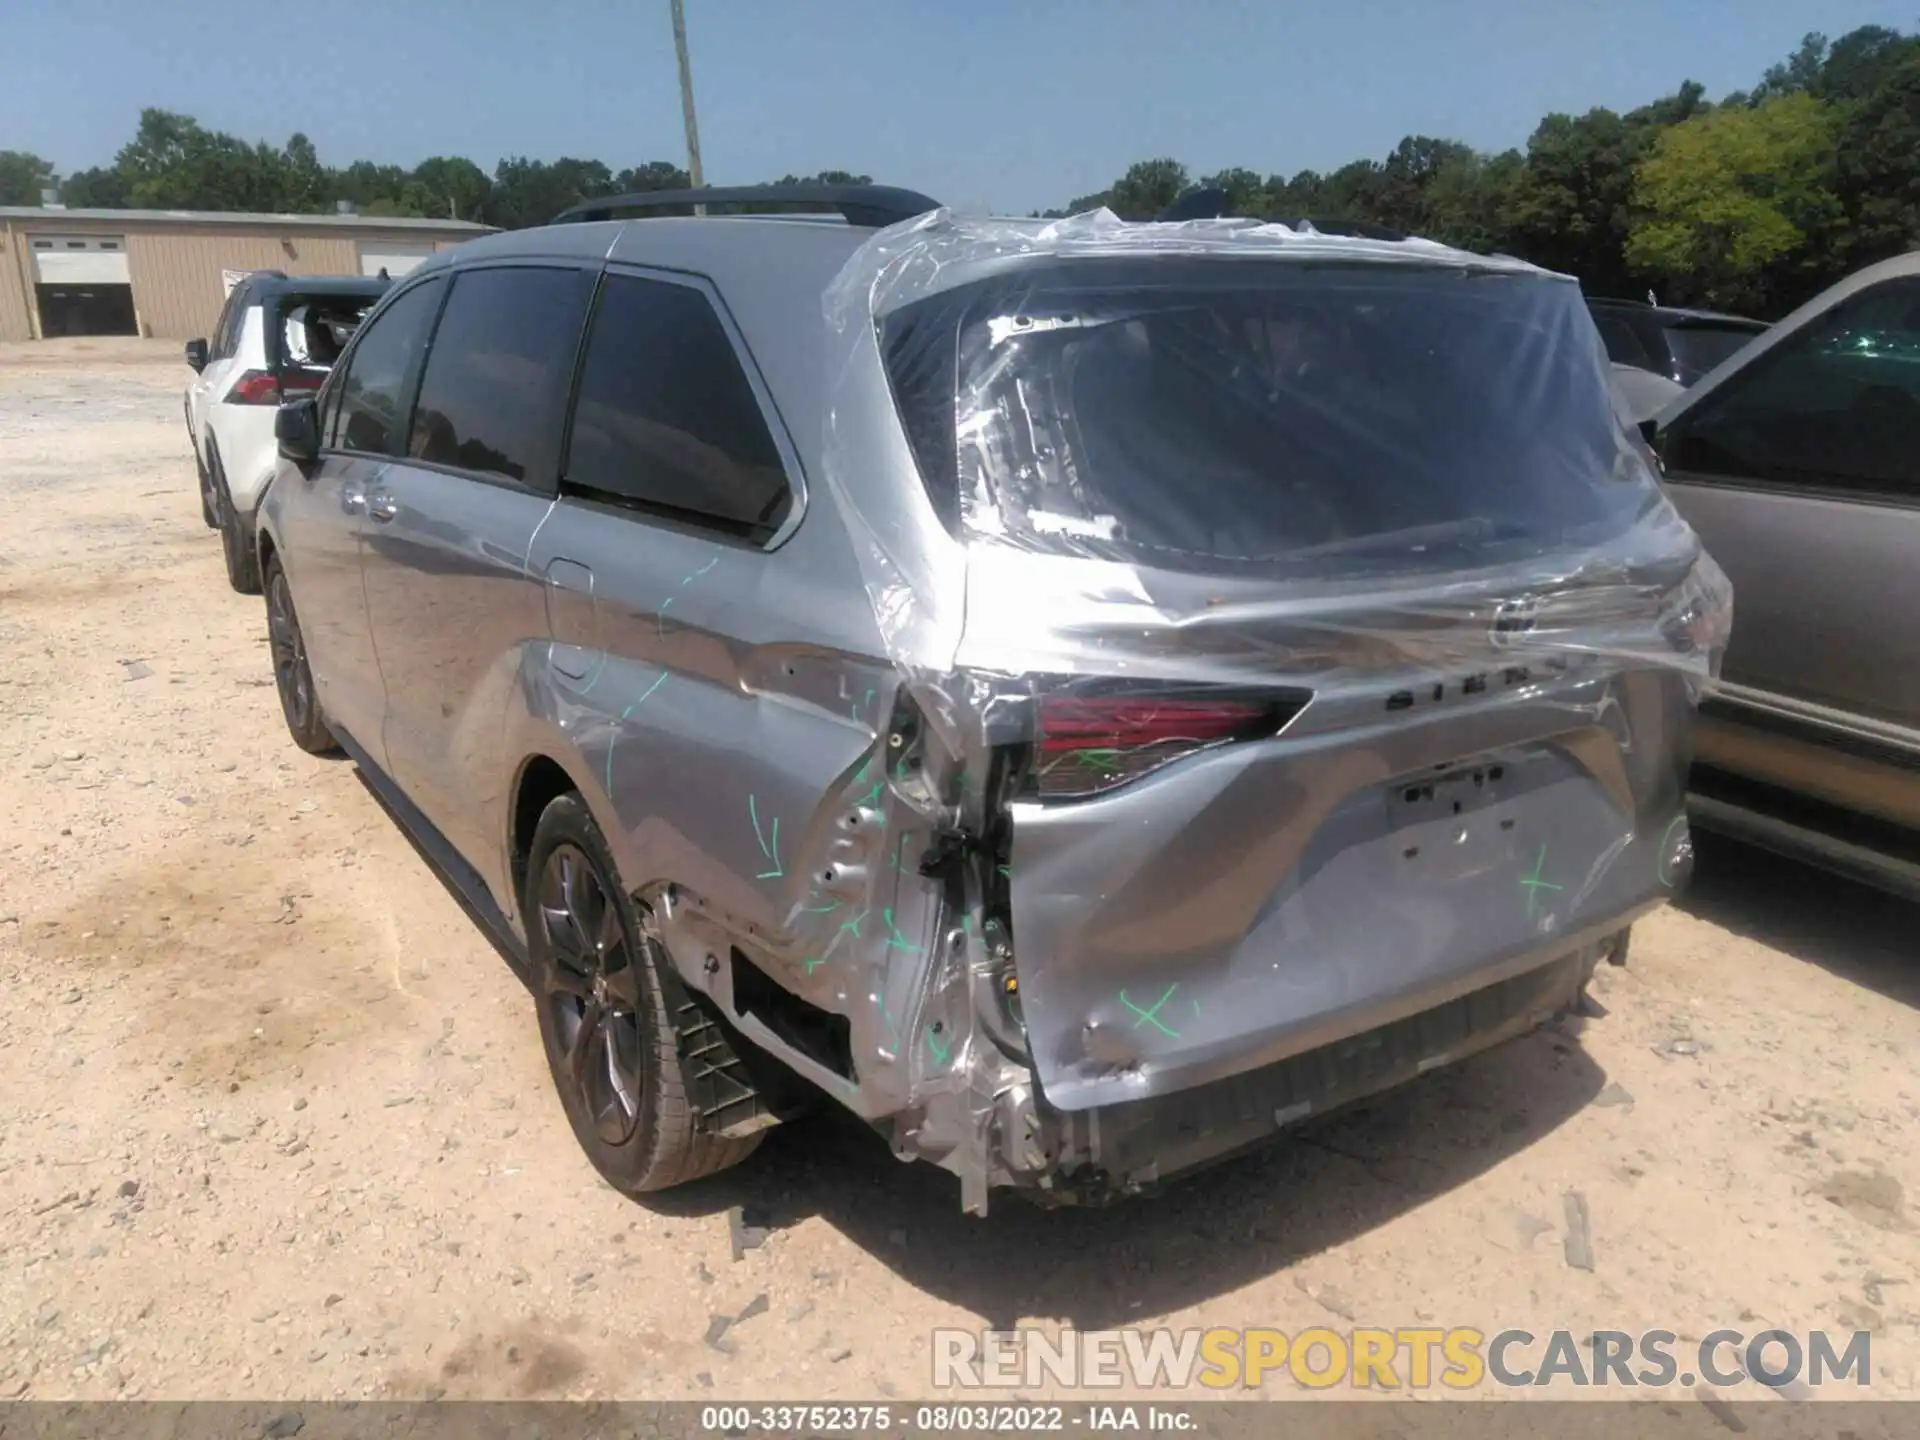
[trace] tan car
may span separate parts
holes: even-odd
[[[1720,687],[1700,715],[1690,807],[1694,822],[1900,892],[1920,896],[1920,478],[1920,252],[1866,268],[1807,303],[1668,404],[1653,422],[1671,497],[1733,581],[1738,613]]]

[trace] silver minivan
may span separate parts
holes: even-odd
[[[1693,709],[1724,648],[1732,604],[1724,578],[1659,491],[1644,444],[1610,404],[1604,355],[1576,283],[1509,260],[1277,224],[968,220],[906,191],[848,187],[626,197],[545,228],[479,239],[422,264],[370,315],[318,399],[288,406],[260,537],[276,672],[290,730],[309,751],[343,747],[530,979],[558,1092],[591,1162],[624,1189],[652,1190],[716,1171],[822,1094],[868,1120],[900,1154],[942,1164],[977,1214],[996,1186],[1083,1203],[1130,1193],[1531,1028],[1576,1003],[1591,972],[1687,874],[1683,798]]]

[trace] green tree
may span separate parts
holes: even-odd
[[[54,171],[51,163],[34,154],[11,150],[0,150],[0,205],[38,205],[41,201],[41,192],[51,181]]]
[[[1076,213],[1105,206],[1123,219],[1141,221],[1154,219],[1191,187],[1187,166],[1169,157],[1135,162],[1110,188],[1095,194],[1076,198],[1067,206],[1067,213]]]
[[[1920,55],[1918,51],[1883,77],[1872,91],[1847,109],[1840,131],[1838,187],[1849,216],[1852,245],[1844,258],[1854,266],[1893,256],[1920,244]]]
[[[478,220],[485,210],[492,186],[489,177],[473,162],[463,157],[435,156],[423,161],[413,169],[410,181],[419,187],[417,195],[422,213],[451,219]]]
[[[1639,212],[1624,250],[1629,265],[1667,280],[1676,295],[1732,308],[1755,308],[1765,303],[1767,274],[1820,260],[1810,253],[1843,216],[1835,193],[1837,128],[1834,109],[1803,90],[1775,95],[1750,109],[1723,108],[1666,129],[1634,172],[1633,200]]]
[[[117,168],[94,167],[71,175],[61,185],[61,199],[70,208],[126,208],[130,203],[124,178]]]
[[[1512,182],[1501,227],[1514,251],[1542,266],[1580,277],[1592,293],[1633,293],[1637,283],[1623,252],[1631,223],[1633,168],[1665,127],[1680,123],[1704,108],[1702,86],[1688,81],[1672,96],[1623,116],[1599,107],[1579,117],[1556,113],[1545,118],[1528,142],[1524,169]]]

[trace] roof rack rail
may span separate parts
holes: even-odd
[[[739,213],[768,214],[801,206],[838,212],[850,226],[881,228],[940,208],[939,202],[912,190],[880,185],[787,184],[734,187],[707,187],[681,190],[640,192],[588,199],[557,215],[551,223],[561,224],[618,218],[616,213],[691,212],[694,207],[741,207]]]

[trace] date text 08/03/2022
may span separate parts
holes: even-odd
[[[754,1404],[705,1406],[701,1412],[701,1431],[722,1436],[811,1434],[906,1433],[1055,1433],[1069,1430],[1178,1433],[1196,1430],[1198,1422],[1188,1408],[1161,1404],[1108,1403],[1067,1406],[1055,1404],[997,1404],[964,1402],[910,1405],[808,1404]]]

